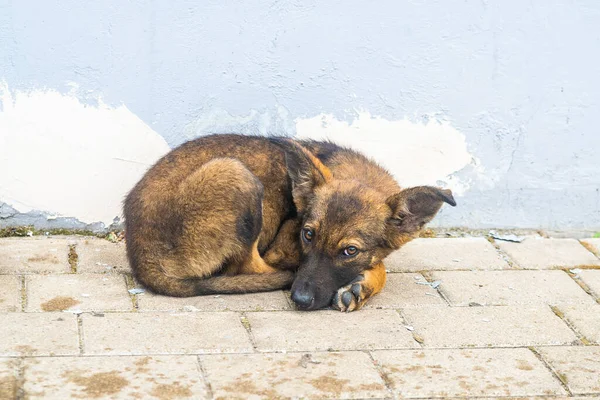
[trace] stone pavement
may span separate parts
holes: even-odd
[[[124,255],[124,245],[95,238],[75,237],[0,238],[0,399],[80,399],[278,398],[384,398],[481,397],[600,398],[600,239],[589,240],[528,238],[523,243],[491,242],[482,237],[417,239],[388,258],[388,286],[361,311],[345,314],[336,311],[296,312],[286,292],[174,299],[137,292]]]

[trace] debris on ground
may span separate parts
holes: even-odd
[[[415,283],[420,285],[429,286],[434,289],[436,289],[440,286],[442,282],[441,280],[437,280],[432,282],[423,281],[419,280],[416,280]],[[418,278],[414,277],[416,278],[414,279],[420,279]]]
[[[146,291],[145,290],[141,288],[132,288],[134,289],[129,289],[128,292],[133,295],[142,294]]]
[[[187,305],[183,307],[183,310],[189,312],[195,312],[200,311],[199,309],[191,305]]]
[[[582,273],[582,270],[578,268],[574,269],[570,269],[569,272],[573,274],[573,278],[578,279],[580,278],[580,274]]]
[[[525,238],[521,236],[518,236],[514,234],[501,234],[497,232],[494,230],[490,230],[488,234],[493,238],[497,240],[506,241],[510,242],[521,243]]]
[[[409,325],[405,325],[405,328],[409,331],[414,331],[414,327]]]
[[[315,364],[319,364],[322,362],[312,359],[312,354],[303,354],[301,358],[297,364],[303,368],[307,368],[309,362],[310,363]]]

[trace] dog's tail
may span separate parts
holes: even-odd
[[[200,278],[193,278],[181,279],[168,276],[161,271],[151,268],[147,268],[142,270],[138,270],[135,274],[136,279],[151,291],[157,294],[179,297],[189,297],[201,295],[222,294],[237,294],[272,291],[288,288],[294,280],[294,274],[292,271],[278,271],[273,273],[257,274],[247,274],[231,276],[223,276],[209,277],[204,279]]]

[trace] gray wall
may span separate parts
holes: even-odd
[[[474,180],[455,209],[445,209],[436,223],[447,226],[599,229],[600,221],[599,133],[596,119],[600,104],[600,2],[593,0],[565,1],[454,1],[298,1],[256,0],[240,2],[208,1],[22,1],[0,0],[0,77],[12,93],[48,88],[67,94],[76,82],[78,101],[96,107],[99,97],[110,106],[124,105],[173,147],[198,134],[229,131],[295,134],[296,120],[328,113],[343,121],[352,121],[359,109],[388,120],[443,118],[465,136],[468,150],[480,163],[487,179]],[[470,167],[455,175],[472,175]],[[401,138],[389,146],[403,147]],[[3,131],[4,138],[19,133]]]

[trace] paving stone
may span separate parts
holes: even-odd
[[[547,307],[530,308],[514,306],[505,306],[501,307],[430,307],[426,309],[404,309],[403,313],[408,323],[414,327],[416,333],[423,338],[425,347],[470,347],[550,345],[569,344],[577,340],[575,334]]]
[[[147,292],[138,296],[138,306],[140,311],[246,311],[281,310],[287,310],[291,309],[290,305],[286,297],[282,291],[274,291],[272,292],[255,293],[239,295],[214,295],[200,296],[185,298],[179,298],[155,295]]]
[[[596,297],[600,298],[600,270],[583,270],[577,274],[582,280],[594,293]]]
[[[575,394],[600,394],[600,347],[588,346],[571,346],[567,347],[545,347],[537,348],[543,357],[564,380],[569,389]]]
[[[404,326],[398,314],[391,310],[361,310],[357,312],[343,313],[336,311],[292,312],[268,312],[246,313],[247,317],[250,323],[251,331],[258,349],[262,351],[313,351],[336,350],[356,350],[418,347],[411,334]]]
[[[119,356],[117,357],[87,357],[29,358],[24,361],[25,397],[29,399],[66,399],[71,398],[92,399],[201,399],[209,397],[199,369],[197,356]]]
[[[32,355],[74,355],[79,354],[79,344],[77,323],[75,315],[68,313],[5,313],[0,315],[0,355],[5,356]]]
[[[372,355],[386,375],[395,394],[404,398],[421,398],[470,396],[525,396],[566,394],[559,383],[541,362],[528,349],[519,348],[515,349],[457,349],[374,351]]]
[[[600,256],[600,238],[590,238],[588,239],[582,239],[581,241],[586,248],[597,256]]]
[[[391,271],[400,272],[407,272],[429,270],[494,270],[511,268],[497,251],[492,244],[483,238],[419,238],[410,242],[397,251],[392,253],[385,261],[386,268]]]
[[[441,297],[437,291],[429,286],[416,283],[419,282],[426,282],[426,280],[421,274],[415,273],[392,273],[387,275],[387,281],[383,291],[370,299],[364,307],[366,309],[395,309],[407,307],[442,306],[446,306],[446,302]]]
[[[498,246],[509,255],[512,260],[516,262],[519,267],[527,269],[575,268],[581,266],[587,267],[594,266],[600,267],[600,260],[587,250],[576,239],[554,239],[528,238],[520,243],[497,241]]]
[[[131,299],[127,291],[124,277],[115,275],[83,274],[69,274],[67,275],[32,275],[26,277],[27,297],[26,311],[30,312],[71,310],[92,311],[131,311],[133,307]]]
[[[560,311],[562,311],[569,322],[574,326],[576,330],[584,336],[588,340],[600,344],[600,304],[594,304],[596,305],[588,306],[580,305],[559,307]]]
[[[138,355],[143,354],[195,354],[208,353],[247,352],[252,351],[252,346],[238,314],[230,312],[207,313],[197,313],[185,312],[183,313],[106,313],[101,316],[85,314],[82,316],[83,322],[84,354]]]
[[[339,353],[319,353],[223,355],[200,356],[207,380],[211,386],[215,398],[228,399],[267,398],[271,399],[296,398],[316,398],[320,399],[333,398],[353,399],[382,398],[389,396],[384,383],[367,354],[359,352]]]
[[[525,270],[511,270],[507,271],[455,271],[433,272],[431,278],[442,282],[439,287],[451,304],[457,306],[467,306],[474,303],[481,305],[519,305],[594,304],[595,300],[584,291],[566,272],[558,270],[545,270],[541,271]]]
[[[101,273],[112,272],[131,272],[127,259],[125,244],[124,242],[113,243],[103,239],[95,238],[87,238],[78,241],[76,249],[78,256],[78,272],[85,272]]]
[[[71,269],[68,261],[69,247],[70,241],[65,238],[55,238],[38,237],[34,238],[6,238],[0,239],[0,274],[26,273],[68,273]]]
[[[21,279],[19,276],[11,275],[0,275],[0,312],[13,312],[20,311],[21,298],[20,283]]]
[[[18,373],[17,369],[18,365],[18,360],[9,358],[0,358],[0,399],[17,399],[17,385]]]

